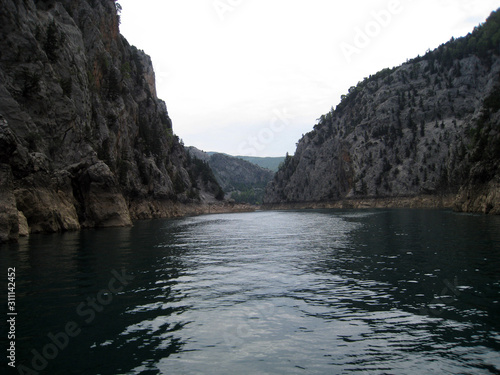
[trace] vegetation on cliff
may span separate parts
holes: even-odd
[[[119,5],[112,0],[47,0],[27,1],[0,0],[0,142],[0,186],[6,198],[1,200],[0,241],[18,238],[19,225],[24,216],[31,232],[48,232],[98,226],[129,225],[133,218],[167,216],[169,203],[199,203],[207,199],[221,198],[221,188],[214,179],[206,176],[207,170],[188,157],[183,145],[175,134],[164,102],[157,97],[151,60],[144,52],[129,44],[119,32]]]
[[[499,117],[500,100],[500,12],[493,12],[485,23],[477,27],[466,37],[450,41],[427,53],[393,69],[385,69],[365,79],[349,89],[335,109],[321,116],[314,128],[299,141],[295,155],[287,158],[266,191],[265,202],[271,204],[291,202],[322,202],[350,198],[410,197],[425,194],[429,195],[457,194],[456,209],[500,213],[499,177],[500,147]]]

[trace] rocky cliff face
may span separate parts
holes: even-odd
[[[175,134],[164,102],[156,97],[155,78],[150,58],[142,51],[128,44],[119,32],[117,9],[114,0],[88,0],[32,1],[0,0],[0,124],[0,242],[17,238],[20,229],[25,232],[27,223],[30,232],[46,232],[77,229],[81,227],[130,225],[132,219],[139,217],[166,216],[171,206],[179,202],[196,203],[214,196],[220,188],[217,184],[200,178]]]
[[[424,195],[458,194],[455,207],[460,210],[500,213],[499,185],[500,139],[499,123],[500,115],[500,15],[494,12],[486,23],[464,38],[450,41],[437,49],[393,69],[387,69],[367,78],[350,89],[337,107],[321,117],[313,130],[300,140],[294,156],[286,158],[285,162],[266,191],[265,202],[272,205],[295,202],[325,202],[346,199],[402,197],[413,197]]]

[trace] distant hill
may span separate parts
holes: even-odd
[[[267,184],[271,181],[274,175],[272,171],[240,158],[221,153],[209,152],[205,152],[193,147],[188,147],[188,151],[191,156],[208,163],[214,174],[216,179],[228,198],[231,198],[240,203],[260,204]]]
[[[274,172],[277,172],[281,163],[283,163],[285,159],[285,157],[261,157],[241,156],[236,156],[237,158],[248,161],[249,162],[257,165],[263,168],[268,169]]]
[[[285,157],[263,157],[241,156],[236,156],[225,154],[225,155],[233,157],[244,160],[263,168],[276,172],[278,171],[281,164],[285,161]],[[209,156],[220,153],[214,152],[204,152]]]

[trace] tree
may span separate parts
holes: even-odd
[[[44,49],[47,56],[50,62],[55,62],[58,57],[57,52],[59,48],[59,44],[58,30],[54,20],[53,19],[49,25],[48,24],[46,35],[46,39],[44,45]]]
[[[119,3],[115,0],[115,5],[117,17],[118,24],[120,25],[121,23],[121,17],[122,7],[120,3]]]
[[[107,79],[108,88],[107,86],[108,91],[107,93],[108,99],[112,100],[116,100],[119,97],[120,93],[120,85],[119,78],[113,67],[110,68]]]
[[[41,78],[40,74],[34,72],[30,72],[26,67],[22,72],[21,78],[23,83],[22,90],[22,96],[26,98],[30,97],[39,92],[40,88],[40,82]]]
[[[225,196],[224,192],[220,186],[219,187],[217,194],[216,192],[215,198],[220,201],[224,200],[224,196]]]

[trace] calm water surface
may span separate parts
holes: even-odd
[[[384,210],[362,211],[320,210],[211,215],[172,220],[141,221],[131,228],[117,228],[51,235],[35,235],[17,245],[5,245],[0,248],[0,262],[5,286],[7,267],[16,267],[16,364],[32,369],[38,366],[40,374],[416,374],[438,373],[459,374],[500,374],[500,217],[457,214],[447,211],[419,210]],[[6,352],[6,325],[1,325],[2,353]],[[1,301],[7,300],[5,287],[0,292]],[[0,363],[5,370],[7,360],[3,354]],[[65,333],[69,322],[73,338]],[[50,338],[59,337],[59,348]]]

